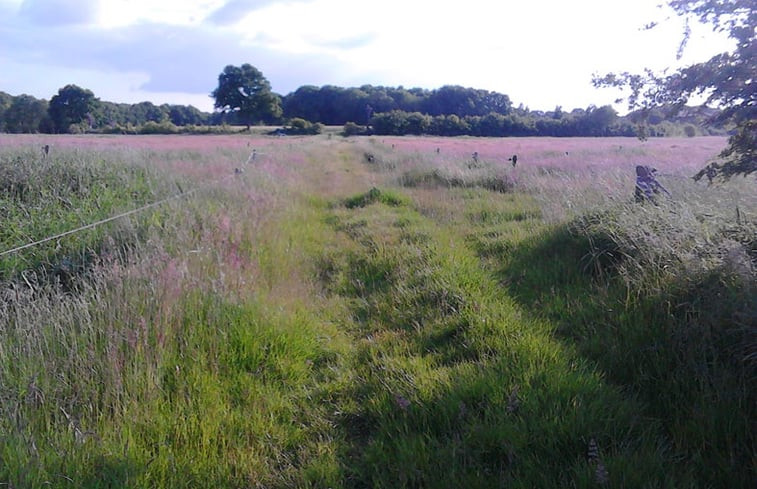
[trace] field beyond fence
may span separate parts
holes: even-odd
[[[757,443],[757,183],[753,177],[710,182],[690,178],[723,150],[726,138],[475,138],[222,135],[126,136],[0,136],[0,486],[20,487],[220,487],[312,488],[487,487],[748,488],[757,480]],[[634,201],[635,166],[653,166],[670,196],[660,192],[653,201]]]

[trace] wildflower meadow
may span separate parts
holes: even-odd
[[[10,487],[292,488],[506,487],[745,488],[754,484],[757,345],[757,195],[754,177],[708,182],[690,178],[725,147],[725,137],[657,138],[529,138],[345,137],[329,132],[318,136],[212,135],[129,136],[111,135],[0,135],[0,485]],[[635,165],[651,165],[670,194],[642,204],[634,201]]]

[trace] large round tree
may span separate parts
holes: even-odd
[[[262,122],[271,122],[280,117],[282,112],[280,97],[272,92],[270,84],[260,71],[250,64],[244,64],[239,67],[231,65],[226,66],[218,78],[218,87],[210,94],[215,100],[214,107],[221,112],[236,113],[242,122],[246,123],[248,130],[251,124]]]
[[[48,113],[53,123],[55,132],[60,133],[67,133],[72,125],[81,123],[89,119],[95,111],[98,105],[99,101],[94,95],[92,91],[85,89],[73,84],[69,84],[59,90],[57,94],[52,97],[49,103],[48,109]]]
[[[735,175],[748,175],[757,171],[757,44],[755,36],[757,25],[757,2],[753,0],[667,0],[667,4],[677,15],[690,19],[695,19],[712,26],[713,30],[725,33],[736,42],[733,51],[717,55],[709,60],[683,68],[669,75],[658,75],[648,70],[643,74],[622,73],[618,74],[611,73],[594,79],[595,86],[625,87],[631,91],[628,100],[630,109],[649,109],[660,106],[684,106],[693,95],[708,94],[707,103],[715,105],[722,109],[720,120],[734,123],[735,129],[727,147],[720,155],[720,160],[712,163],[694,178],[717,175],[726,179]],[[680,52],[685,46],[689,33],[688,29],[684,34]]]

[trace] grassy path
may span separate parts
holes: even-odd
[[[537,209],[526,195],[500,195],[478,189],[437,191],[416,189],[408,193],[366,186],[378,178],[359,164],[342,170],[351,175],[352,188],[363,186],[365,192],[333,198],[324,208],[333,246],[320,247],[316,272],[327,295],[336,298],[345,307],[336,319],[349,344],[341,359],[348,379],[324,388],[336,408],[332,420],[340,441],[336,447],[340,477],[330,483],[350,487],[552,487],[570,485],[588,487],[611,480],[627,487],[639,486],[666,471],[656,443],[659,426],[642,419],[640,405],[604,383],[594,368],[553,337],[553,325],[524,312],[481,259],[488,242],[516,247],[540,229]],[[599,458],[588,459],[589,446],[597,446]]]
[[[670,326],[647,328],[647,320],[662,325],[670,322],[656,301],[623,310],[620,299],[617,313],[606,309],[615,299],[596,300],[591,294],[617,294],[615,290],[596,288],[590,271],[582,265],[589,245],[541,222],[538,207],[527,194],[500,194],[480,189],[396,189],[389,184],[344,197],[331,207],[327,220],[338,236],[350,238],[321,260],[319,273],[329,293],[348,300],[350,317],[341,328],[350,333],[356,355],[349,360],[349,370],[357,384],[350,389],[336,424],[344,430],[348,451],[341,458],[351,487],[503,487],[590,487],[607,484],[618,487],[695,487],[729,480],[737,486],[747,481],[749,460],[742,448],[750,446],[748,409],[726,399],[711,403],[698,394],[697,381],[673,359],[681,346],[668,338]],[[704,418],[730,427],[718,437],[711,435],[717,429],[688,418],[692,408]],[[722,392],[739,392],[743,381],[721,371]],[[704,456],[717,461],[717,468],[699,464]],[[649,344],[656,345],[659,351],[648,352]]]
[[[743,457],[743,449],[711,471],[704,457],[750,443],[744,431],[742,413],[733,408],[731,426],[719,440],[672,412],[682,399],[664,389],[688,384],[665,383],[664,366],[641,347],[651,341],[620,321],[643,321],[653,309],[620,312],[618,321],[592,299],[592,280],[578,265],[586,250],[541,220],[539,206],[527,194],[495,192],[478,187],[403,187],[379,166],[365,164],[365,143],[326,139],[301,147],[291,144],[279,162],[272,151],[244,175],[181,208],[166,209],[167,219],[148,238],[148,245],[99,270],[103,276],[67,295],[22,294],[17,286],[2,289],[16,300],[2,311],[7,322],[0,331],[0,482],[14,487],[267,487],[369,488],[424,487],[715,487]],[[736,487],[748,477],[745,469],[732,478]],[[697,440],[715,443],[715,449],[697,446]],[[651,365],[653,380],[638,373]],[[664,332],[656,340],[665,355]],[[648,363],[632,369],[640,354]]]
[[[461,222],[439,224],[415,212],[411,200],[379,190],[375,202],[360,208],[334,210],[330,221],[335,231],[350,236],[352,251],[332,257],[325,267],[329,290],[349,299],[351,320],[343,326],[350,332],[356,353],[349,366],[357,380],[350,389],[338,425],[345,431],[350,449],[343,460],[356,487],[432,487],[459,486],[482,487],[552,487],[568,485],[589,486],[609,473],[623,485],[634,486],[661,468],[649,440],[654,429],[640,419],[638,406],[604,383],[598,374],[574,353],[551,337],[551,325],[524,313],[485,269],[471,246],[471,236],[459,232]],[[518,199],[510,199],[509,206],[499,206],[501,215],[520,215],[524,210]],[[601,449],[601,462],[587,460],[587,450],[593,439]],[[478,191],[468,191],[469,199],[490,199]],[[475,219],[479,217],[466,211],[463,215]]]

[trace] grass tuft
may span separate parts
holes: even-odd
[[[398,206],[407,205],[408,200],[395,192],[388,190],[381,190],[373,186],[368,192],[345,199],[344,206],[350,209],[358,207],[364,207],[376,203],[381,203],[390,206]]]

